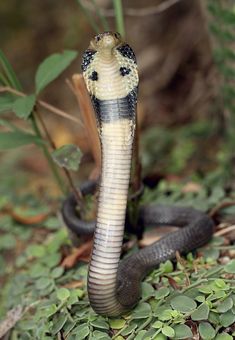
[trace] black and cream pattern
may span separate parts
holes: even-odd
[[[96,227],[93,250],[88,275],[88,294],[91,305],[96,312],[100,314],[112,316],[119,314],[126,308],[119,303],[117,296],[117,273],[122,243],[125,222],[126,208],[129,184],[132,152],[135,130],[137,91],[139,82],[135,55],[131,48],[121,40],[120,35],[116,33],[106,32],[95,37],[91,42],[88,50],[84,53],[85,59],[82,64],[83,75],[94,107],[101,144],[102,156],[102,169],[98,205]]]

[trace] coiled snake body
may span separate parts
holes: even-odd
[[[161,206],[141,206],[139,220],[145,225],[174,225],[183,228],[167,235],[159,241],[120,261],[125,221],[132,153],[132,148],[135,130],[135,125],[138,76],[135,56],[130,46],[123,42],[118,33],[106,32],[95,37],[83,56],[82,69],[85,81],[95,110],[102,151],[102,168],[99,192],[97,218],[94,235],[94,241],[88,276],[88,293],[91,306],[99,314],[110,316],[117,316],[131,308],[137,303],[140,296],[140,282],[146,274],[162,262],[175,257],[176,251],[185,253],[205,244],[211,237],[213,230],[213,222],[203,213],[191,208],[185,208]],[[63,205],[62,212],[65,221],[69,228],[81,234],[93,232],[94,224],[89,224],[87,232],[84,228],[84,224],[75,216],[75,202],[71,196]]]

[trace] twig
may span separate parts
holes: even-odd
[[[2,338],[10,329],[14,327],[17,322],[21,319],[25,311],[21,305],[19,305],[8,311],[8,312],[5,318],[0,324],[0,336],[1,340]]]
[[[80,204],[82,199],[82,195],[79,189],[74,185],[72,177],[70,173],[67,169],[63,167],[62,170],[63,168],[64,173],[68,180],[70,186],[72,190],[73,191],[78,204]],[[56,150],[56,146],[50,135],[48,130],[41,115],[37,110],[36,112],[37,116],[43,129],[46,136],[53,150]]]
[[[226,202],[222,202],[217,205],[213,208],[211,210],[209,213],[210,218],[211,217],[214,217],[218,212],[220,210],[227,207],[233,206],[235,205],[235,201],[228,201]]]
[[[84,127],[81,121],[78,119],[70,115],[64,111],[55,107],[48,103],[42,100],[37,100],[37,103],[42,107],[43,107],[53,113],[58,115],[62,117],[73,121],[79,124],[84,128]],[[8,92],[16,95],[21,97],[25,97],[26,95],[26,94],[10,87],[0,87],[0,93],[3,92]]]
[[[95,161],[97,168],[100,169],[101,167],[101,158],[100,143],[96,125],[95,115],[85,83],[82,74],[76,74],[72,77],[77,99],[80,107],[80,110],[85,127],[85,131],[86,131],[88,136],[93,157]]]
[[[235,231],[235,225],[232,225],[226,228],[222,228],[224,229],[218,230],[215,234],[214,232],[214,236],[222,236],[229,233],[233,231]]]
[[[153,6],[145,8],[138,9],[134,8],[125,8],[123,9],[125,17],[126,16],[142,17],[146,16],[159,14],[167,10],[182,0],[167,0],[157,6]],[[102,15],[104,15],[107,17],[115,17],[115,12],[113,11],[115,10],[102,8],[101,11]],[[84,0],[80,0],[80,1],[83,5],[83,7],[85,7],[89,10],[93,12],[95,12],[94,8],[91,3],[88,2]]]
[[[139,132],[138,115],[136,115],[136,130],[134,143],[133,160],[134,169],[133,182],[133,186],[132,184],[133,189],[133,193],[138,192],[139,189],[140,191],[141,185],[141,164],[139,154]]]
[[[66,79],[65,81],[69,88],[76,97],[77,95],[76,91],[72,83],[69,79]]]

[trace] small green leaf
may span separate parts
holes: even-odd
[[[171,305],[173,309],[175,309],[183,313],[187,313],[192,311],[196,309],[197,305],[195,301],[192,299],[184,295],[180,295],[175,297],[171,300]]]
[[[233,307],[233,299],[230,297],[226,298],[224,301],[220,302],[220,303],[217,307],[217,311],[220,313],[224,313],[226,312]]]
[[[57,230],[60,226],[60,221],[59,223],[58,218],[54,217],[49,217],[44,223],[43,221],[43,226],[48,229],[51,230]]]
[[[1,94],[0,99],[0,113],[8,112],[12,110],[12,106],[14,102],[15,98],[13,96],[6,94]]]
[[[58,166],[63,167],[69,170],[77,171],[78,170],[82,154],[80,150],[77,146],[70,144],[62,146],[53,152],[52,151],[52,156],[53,160],[57,163]]]
[[[26,250],[26,252],[27,256],[31,257],[40,258],[44,256],[45,254],[45,247],[43,245],[33,244],[34,245],[29,245]]]
[[[151,308],[149,304],[144,302],[143,303],[139,303],[137,307],[134,310],[132,316],[133,319],[140,319],[149,317],[151,313]]]
[[[93,337],[92,336],[91,340],[111,340],[111,336],[110,338],[107,333],[96,330],[92,333]]]
[[[147,283],[148,282],[143,282],[141,285],[142,295],[142,299],[145,300],[155,295],[154,294],[155,291],[151,284]]]
[[[174,267],[173,266],[172,262],[169,260],[168,259],[165,263],[161,263],[160,266],[160,271],[161,269],[163,273],[170,273],[172,272]]]
[[[35,324],[34,320],[24,320],[22,321],[21,321],[19,325],[22,330],[30,330],[34,329],[35,325]]]
[[[212,284],[213,289],[216,291],[218,290],[218,288],[222,290],[226,290],[228,287],[226,283],[223,279],[218,278],[218,279],[215,280]]]
[[[21,97],[15,100],[15,101],[12,106],[12,109],[15,113],[17,117],[26,119],[29,117],[33,110],[33,108],[35,104],[36,99],[35,95],[28,95],[30,96]]]
[[[135,340],[143,340],[144,339],[144,335],[148,332],[145,330],[141,330],[135,338]]]
[[[57,308],[55,304],[53,304],[43,310],[42,314],[47,317],[49,317],[53,315],[57,312]]]
[[[10,234],[6,234],[6,235],[1,236],[0,241],[0,249],[5,250],[13,249],[16,245],[16,240],[14,236]]]
[[[164,326],[162,329],[162,333],[166,336],[170,337],[174,337],[175,333],[174,329],[172,327],[168,326]]]
[[[215,333],[216,335],[214,328],[207,322],[203,322],[199,324],[199,333],[202,338],[202,339],[209,340],[214,339],[215,337]]]
[[[191,315],[192,320],[196,321],[203,320],[207,320],[208,318],[209,312],[209,308],[207,304],[206,303],[202,303]]]
[[[116,329],[120,329],[124,327],[126,323],[126,320],[122,319],[110,319],[109,322],[111,328]]]
[[[173,318],[172,314],[173,310],[171,309],[164,309],[166,310],[162,310],[162,311],[158,316],[159,320],[166,321],[171,320]],[[156,315],[157,315],[156,311],[155,314]]]
[[[21,131],[13,131],[9,132],[0,132],[0,150],[5,150],[22,146],[30,144],[38,144],[40,145],[44,143],[44,141],[38,137],[32,134],[23,132]]]
[[[55,279],[61,277],[64,272],[64,268],[62,267],[58,267],[54,268],[51,272],[51,277]]]
[[[61,259],[61,254],[59,253],[53,253],[49,255],[48,255],[44,258],[42,260],[45,264],[47,267],[52,268],[58,265]]]
[[[157,320],[158,321],[155,321],[152,325],[152,327],[158,329],[162,327],[163,325],[163,323],[162,322]]]
[[[205,296],[203,295],[199,295],[195,297],[195,300],[199,302],[205,302]]]
[[[39,279],[36,282],[36,288],[40,290],[42,290],[46,288],[54,282],[49,278],[43,277]]]
[[[82,340],[86,338],[88,336],[89,332],[89,328],[86,323],[84,323],[78,326],[73,330],[73,334],[75,334],[76,335],[75,340]]]
[[[155,294],[155,298],[160,300],[169,295],[170,291],[170,289],[166,287],[161,287],[163,288],[158,289]]]
[[[227,311],[229,312],[224,313],[219,316],[220,322],[223,327],[227,327],[234,323],[235,321],[235,315],[231,312],[233,311]]]
[[[216,340],[233,340],[233,337],[230,335],[226,333],[220,333],[222,334],[218,334],[215,339]]]
[[[52,334],[55,335],[62,329],[66,322],[68,318],[68,315],[64,314],[62,314],[55,320],[53,320],[53,323]]]
[[[158,335],[154,336],[153,340],[166,340],[167,338],[165,335],[161,334],[156,334]]]
[[[96,328],[108,330],[109,329],[109,325],[103,318],[99,318],[95,320],[90,322],[91,325]]]
[[[62,301],[63,301],[67,300],[70,296],[70,291],[66,288],[61,288],[57,290],[57,298]]]
[[[174,339],[185,339],[192,338],[193,336],[191,329],[187,325],[181,324],[180,325],[176,325],[174,328],[175,334]]]
[[[214,325],[216,326],[220,324],[219,314],[214,312],[210,312],[208,317],[208,321]]]
[[[31,278],[38,278],[43,276],[47,276],[49,275],[49,271],[48,268],[39,263],[37,263],[30,268],[30,272],[29,273]]]
[[[59,53],[54,54],[48,57],[40,64],[36,73],[35,81],[36,85],[36,92],[37,94],[41,91],[51,82],[59,76],[71,63],[77,56],[77,51],[65,50],[64,52],[59,54]]]
[[[220,252],[218,249],[208,248],[210,249],[205,249],[203,252],[203,257],[206,259],[210,259],[217,260],[219,258]]]
[[[137,324],[133,324],[124,329],[121,333],[121,335],[126,336],[130,334],[137,328]]]
[[[199,291],[205,294],[209,294],[208,295],[212,293],[213,292],[212,287],[211,287],[208,285],[204,285],[200,287],[199,286]]]
[[[224,268],[225,272],[235,274],[235,259],[232,260],[225,265]]]

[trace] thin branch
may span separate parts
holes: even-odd
[[[146,16],[160,14],[173,6],[183,0],[167,0],[157,5],[159,6],[153,6],[145,8],[138,9],[134,8],[125,8],[123,9],[125,17],[126,16],[142,17]],[[115,13],[114,10],[110,9],[104,9],[104,8],[100,10],[102,14],[106,16],[107,17],[115,17]],[[80,0],[84,7],[93,12],[95,12],[94,8],[91,3],[84,0]]]
[[[83,127],[84,129],[84,126],[82,122],[78,119],[70,115],[64,111],[55,107],[50,104],[46,102],[41,100],[37,100],[37,103],[42,107],[43,107],[49,111],[64,118],[71,120],[77,123]],[[25,97],[26,95],[25,93],[21,92],[10,87],[0,87],[0,93],[3,92],[8,92],[16,95],[21,97]]]
[[[72,83],[69,79],[65,79],[67,80],[65,81],[72,93],[73,93],[76,97],[77,95],[75,88]]]
[[[222,229],[217,231],[214,235],[215,236],[222,236],[229,233],[233,231],[235,231],[235,225],[232,225],[226,228],[224,228]]]
[[[139,155],[139,135],[140,133],[138,121],[138,113],[136,116],[136,129],[134,142],[133,159],[133,166],[134,170],[132,188],[133,188],[133,192],[134,194],[140,190],[141,188],[141,169],[142,171],[141,163]]]
[[[209,213],[210,218],[211,217],[214,217],[219,211],[227,207],[233,206],[235,205],[235,201],[224,201],[226,202],[222,202],[217,205],[213,208],[211,210]]]

